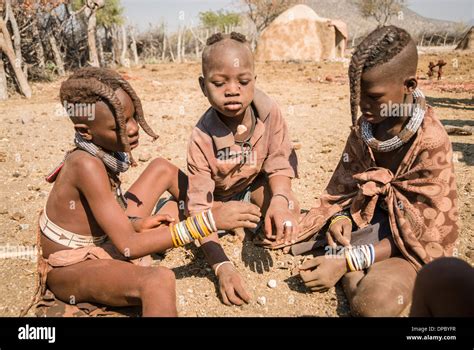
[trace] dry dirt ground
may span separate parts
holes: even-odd
[[[72,146],[73,129],[69,120],[59,114],[58,93],[61,80],[50,83],[33,84],[33,98],[29,101],[17,95],[0,104],[0,183],[0,252],[34,246],[37,214],[44,204],[51,186],[43,179],[55,165],[62,160],[64,152]],[[253,297],[250,303],[242,307],[228,307],[222,304],[217,295],[216,280],[196,247],[179,248],[169,252],[156,262],[174,270],[177,278],[177,303],[180,316],[349,316],[347,301],[339,285],[324,294],[309,294],[297,277],[291,277],[291,268],[300,262],[300,258],[255,247],[250,242],[232,243],[232,237],[223,237],[223,246],[242,275]],[[300,178],[294,181],[294,189],[299,196],[303,208],[309,208],[328,182],[336,165],[348,134],[350,121],[347,64],[339,62],[316,63],[277,63],[257,65],[257,85],[278,101],[289,125],[292,140],[301,142],[302,147],[298,150]],[[185,150],[192,127],[209,105],[202,95],[197,82],[200,66],[196,63],[146,65],[139,68],[121,71],[135,88],[142,100],[149,123],[161,136],[154,144],[143,133],[140,147],[135,151],[136,158],[163,157],[185,170]],[[466,53],[445,52],[436,54],[431,52],[420,56],[419,77],[426,77],[427,63],[442,58],[449,63],[445,68],[445,79],[438,81],[419,80],[421,87],[436,110],[438,116],[445,124],[474,127],[474,57]],[[461,225],[458,255],[472,264],[474,260],[473,180],[474,136],[451,136],[455,154]],[[35,286],[35,264],[31,259],[3,258],[0,262],[0,316],[16,316],[30,300]],[[125,190],[150,161],[144,161],[123,176]],[[277,281],[277,288],[268,288],[267,283],[271,278]]]

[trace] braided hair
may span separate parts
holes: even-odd
[[[357,47],[353,53],[349,68],[350,90],[350,100],[352,121],[352,125],[355,126],[360,102],[361,82],[361,77],[363,72],[373,67],[381,65],[390,61],[413,41],[408,32],[396,26],[391,25],[378,28],[369,34]]]
[[[245,35],[242,34],[237,32],[232,32],[229,34],[223,34],[219,32],[212,35],[206,40],[206,46],[210,46],[224,39],[231,39],[241,43],[249,43],[246,39]]]
[[[111,108],[116,120],[121,143],[125,146],[125,150],[129,153],[132,164],[135,164],[130,153],[130,147],[126,133],[126,127],[123,106],[114,92],[121,87],[130,97],[133,103],[135,111],[134,117],[145,132],[155,140],[159,137],[157,136],[145,120],[141,101],[132,87],[122,76],[113,70],[104,68],[92,67],[86,67],[78,70],[65,81],[61,84],[60,93],[60,97],[61,103],[94,103],[98,101],[105,101]]]

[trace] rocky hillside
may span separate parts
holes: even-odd
[[[377,26],[377,22],[372,19],[366,19],[361,16],[354,0],[307,0],[307,5],[313,8],[319,16],[323,17],[344,20],[348,25],[350,39],[363,36],[372,30]],[[466,29],[465,24],[447,21],[438,20],[424,17],[406,7],[402,9],[402,18],[393,17],[389,23],[404,28],[413,36],[419,40],[423,34],[428,35],[438,34],[444,36],[447,32],[449,35],[460,36]]]

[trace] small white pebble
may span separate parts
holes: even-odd
[[[236,258],[238,257],[240,253],[240,249],[236,248],[234,248],[233,253],[234,257]]]
[[[246,132],[247,131],[247,127],[244,125],[240,124],[239,126],[238,124],[237,131],[237,135],[240,135]]]
[[[267,284],[268,286],[268,287],[272,288],[276,288],[277,284],[276,280],[272,279],[270,279]]]
[[[288,304],[293,305],[295,303],[295,299],[293,295],[290,295],[288,298]]]
[[[264,296],[259,297],[257,299],[257,303],[263,306],[264,305],[266,304],[266,297]]]

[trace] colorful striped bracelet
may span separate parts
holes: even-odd
[[[209,210],[188,218],[176,224],[171,224],[169,227],[171,237],[174,247],[183,246],[195,240],[204,238],[217,231],[217,229],[211,210]]]
[[[374,264],[375,260],[375,250],[373,244],[365,245],[356,246],[349,248],[345,248],[345,255],[346,261],[350,271],[359,271],[364,270]]]

